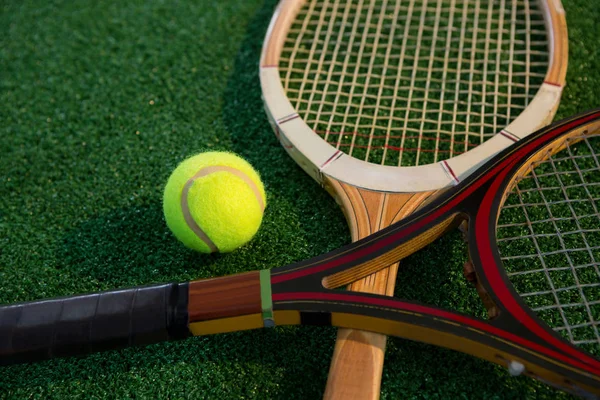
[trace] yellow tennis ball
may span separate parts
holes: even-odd
[[[189,248],[206,253],[217,252],[229,252],[248,242],[256,233],[261,224],[266,201],[265,189],[258,174],[248,162],[234,154],[225,152],[206,152],[186,159],[174,170],[165,187],[163,199],[163,209],[167,225],[178,239]]]

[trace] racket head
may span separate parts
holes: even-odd
[[[529,9],[512,11],[525,13],[529,24],[512,29],[512,42],[506,45],[501,37],[494,38],[499,51],[495,53],[476,39],[453,44],[454,48],[474,46],[473,58],[479,57],[478,45],[495,58],[507,45],[513,59],[491,64],[484,79],[507,75],[515,80],[512,84],[492,82],[482,86],[489,93],[482,97],[481,88],[471,86],[472,96],[462,93],[462,87],[475,79],[471,60],[464,60],[466,66],[459,72],[461,61],[450,57],[444,58],[445,46],[440,39],[440,49],[434,49],[429,31],[404,34],[401,25],[367,32],[361,45],[336,41],[336,29],[348,29],[347,36],[353,27],[366,25],[356,3],[328,1],[282,0],[276,10],[266,35],[260,62],[260,76],[263,98],[267,115],[280,142],[293,159],[311,176],[322,183],[325,175],[335,180],[369,190],[400,193],[435,190],[456,184],[494,154],[550,122],[557,108],[564,84],[568,54],[565,15],[560,1],[532,1],[536,6],[535,18],[530,18]],[[419,147],[411,160],[392,165],[383,157],[379,163],[373,158],[346,154],[350,145],[339,140],[333,145],[317,131],[329,132],[332,125],[339,137],[350,136],[349,141],[387,141],[384,145],[372,147],[371,155],[391,148],[389,140],[429,142],[437,130],[449,135],[447,139],[438,137],[434,146],[436,155],[427,162],[415,159],[431,150]],[[408,38],[403,49],[393,47],[394,57],[387,53],[383,56],[385,66],[369,64],[368,54],[360,59],[367,65],[354,68],[346,79],[364,79],[369,75],[386,75],[385,79],[372,80],[372,87],[354,88],[349,100],[344,96],[345,86],[334,84],[339,77],[337,64],[355,56],[376,35],[381,35],[382,51],[386,52],[393,40]],[[432,14],[439,19],[465,19],[461,26],[466,33],[474,11],[463,6],[456,14],[448,11],[462,2],[452,2],[453,6],[441,6],[443,2],[430,2],[434,5],[418,14],[422,1],[403,2],[398,8],[393,1],[359,2],[373,22],[377,20],[378,7],[398,17],[410,10],[416,19]],[[465,130],[467,139],[476,134],[465,127],[465,118],[479,118],[479,124],[473,128],[483,134],[484,138],[463,140],[465,148],[477,145],[464,153],[441,148],[454,140],[451,130]],[[425,45],[418,51],[426,54],[421,62],[416,54],[403,60],[401,54],[411,48],[410,44],[419,38],[427,42],[431,51]],[[538,58],[546,59],[547,68],[536,76],[526,77],[516,69],[530,68]],[[425,86],[423,94],[412,100],[401,98],[407,86]],[[447,80],[452,88],[436,90],[424,82],[431,78]],[[363,125],[389,125],[384,122],[392,119],[402,126],[402,120],[421,127],[400,126],[397,130],[391,126],[371,129]],[[488,19],[483,24],[492,32],[483,41],[490,41],[502,29],[493,28],[500,22]],[[302,85],[307,93],[299,95],[289,84],[295,82],[294,74],[303,76]],[[410,75],[414,64],[420,75],[423,62],[427,65],[425,78]],[[374,91],[380,96],[365,107],[360,99],[368,96]],[[454,101],[459,91],[461,98],[481,98],[476,107],[466,101]],[[454,79],[439,69],[456,70]],[[289,53],[302,54],[296,65]],[[362,118],[368,118],[366,123],[356,122],[356,112]],[[522,52],[527,52],[524,61],[515,61]],[[478,116],[486,106],[491,115]],[[442,115],[443,119],[432,123],[433,115]],[[500,95],[489,97],[490,93],[500,88]],[[311,103],[307,106],[301,96],[308,96]],[[534,31],[526,37],[519,30]],[[345,122],[331,123],[340,116]],[[395,62],[401,63],[396,69],[389,66]],[[511,92],[510,86],[523,89]],[[519,2],[521,8],[530,2]],[[403,83],[398,87],[389,82]],[[492,8],[480,12],[492,13]],[[329,94],[323,87],[332,88]],[[387,17],[383,25],[391,23]]]
[[[554,152],[559,149],[552,157],[536,160],[522,166],[512,178],[498,217],[496,237],[502,260],[513,289],[520,295],[520,299],[542,320],[563,338],[595,355],[600,356],[600,259],[600,136],[596,134],[577,134],[557,141],[541,152]]]
[[[540,353],[553,359],[561,373],[543,373],[536,377],[537,368],[527,365],[527,360],[504,359],[503,363],[509,367],[523,363],[527,374],[579,395],[600,394],[600,388],[600,266],[600,168],[600,113],[595,110],[566,120],[547,130],[545,135],[536,134],[538,144],[533,140],[520,151],[525,154],[511,164],[506,163],[506,173],[499,173],[489,185],[488,193],[482,197],[480,207],[472,220],[471,246],[470,253],[485,294],[493,301],[498,325],[513,331],[521,330],[524,337],[544,348]],[[573,374],[574,363],[579,363],[580,370]]]

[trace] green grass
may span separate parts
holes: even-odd
[[[295,165],[279,145],[263,112],[257,73],[262,40],[275,4],[275,0],[213,1],[0,1],[0,304],[158,282],[188,280],[276,266],[318,254],[350,241],[345,221],[335,202]],[[334,328],[285,328],[220,335],[74,358],[1,368],[0,398],[298,398],[320,398],[324,387],[335,336]],[[269,196],[264,224],[251,244],[229,255],[199,255],[182,247],[167,230],[161,211],[161,190],[171,170],[187,156],[208,149],[232,150],[244,156],[261,172]],[[556,398],[564,395],[528,378],[512,378],[502,368],[459,353],[398,339],[389,339],[381,398]],[[462,280],[463,245],[457,233],[402,264],[398,293],[430,303],[481,315],[481,306]],[[564,117],[599,105],[600,12],[594,0],[564,0],[570,32],[569,80],[558,115]]]

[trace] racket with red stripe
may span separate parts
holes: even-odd
[[[560,122],[536,132],[499,153],[461,183],[443,193],[410,216],[363,239],[321,256],[278,268],[186,283],[177,283],[0,306],[0,364],[8,364],[186,337],[281,325],[325,325],[364,330],[416,340],[461,351],[505,366],[514,374],[523,374],[576,394],[589,397],[600,396],[600,337],[598,323],[600,312],[600,108]],[[491,317],[486,320],[416,302],[374,294],[336,290],[418,251],[464,221],[468,223],[470,261],[464,274],[474,285]]]
[[[265,107],[279,140],[292,158],[335,197],[345,213],[353,240],[361,239],[407,216],[441,190],[459,183],[491,156],[551,121],[559,101],[566,72],[568,51],[565,17],[560,1],[514,0],[487,1],[471,0],[283,0],[275,13],[264,43],[260,72]],[[339,330],[324,398],[357,399],[379,399],[386,337],[367,332]],[[398,266],[394,265],[350,285],[350,290],[392,295]]]

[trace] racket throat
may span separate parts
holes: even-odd
[[[322,285],[327,289],[335,289],[349,284],[363,278],[391,265],[425,247],[443,235],[450,230],[456,228],[464,219],[464,214],[450,211],[450,213],[442,215],[438,218],[436,218],[425,226],[415,231],[408,231],[413,227],[409,224],[406,224],[406,228],[402,228],[393,236],[399,238],[388,245],[376,251],[381,254],[377,256],[369,254],[364,257],[368,260],[359,264],[352,268],[338,272],[326,277],[322,281]],[[365,241],[365,245],[369,244]]]

